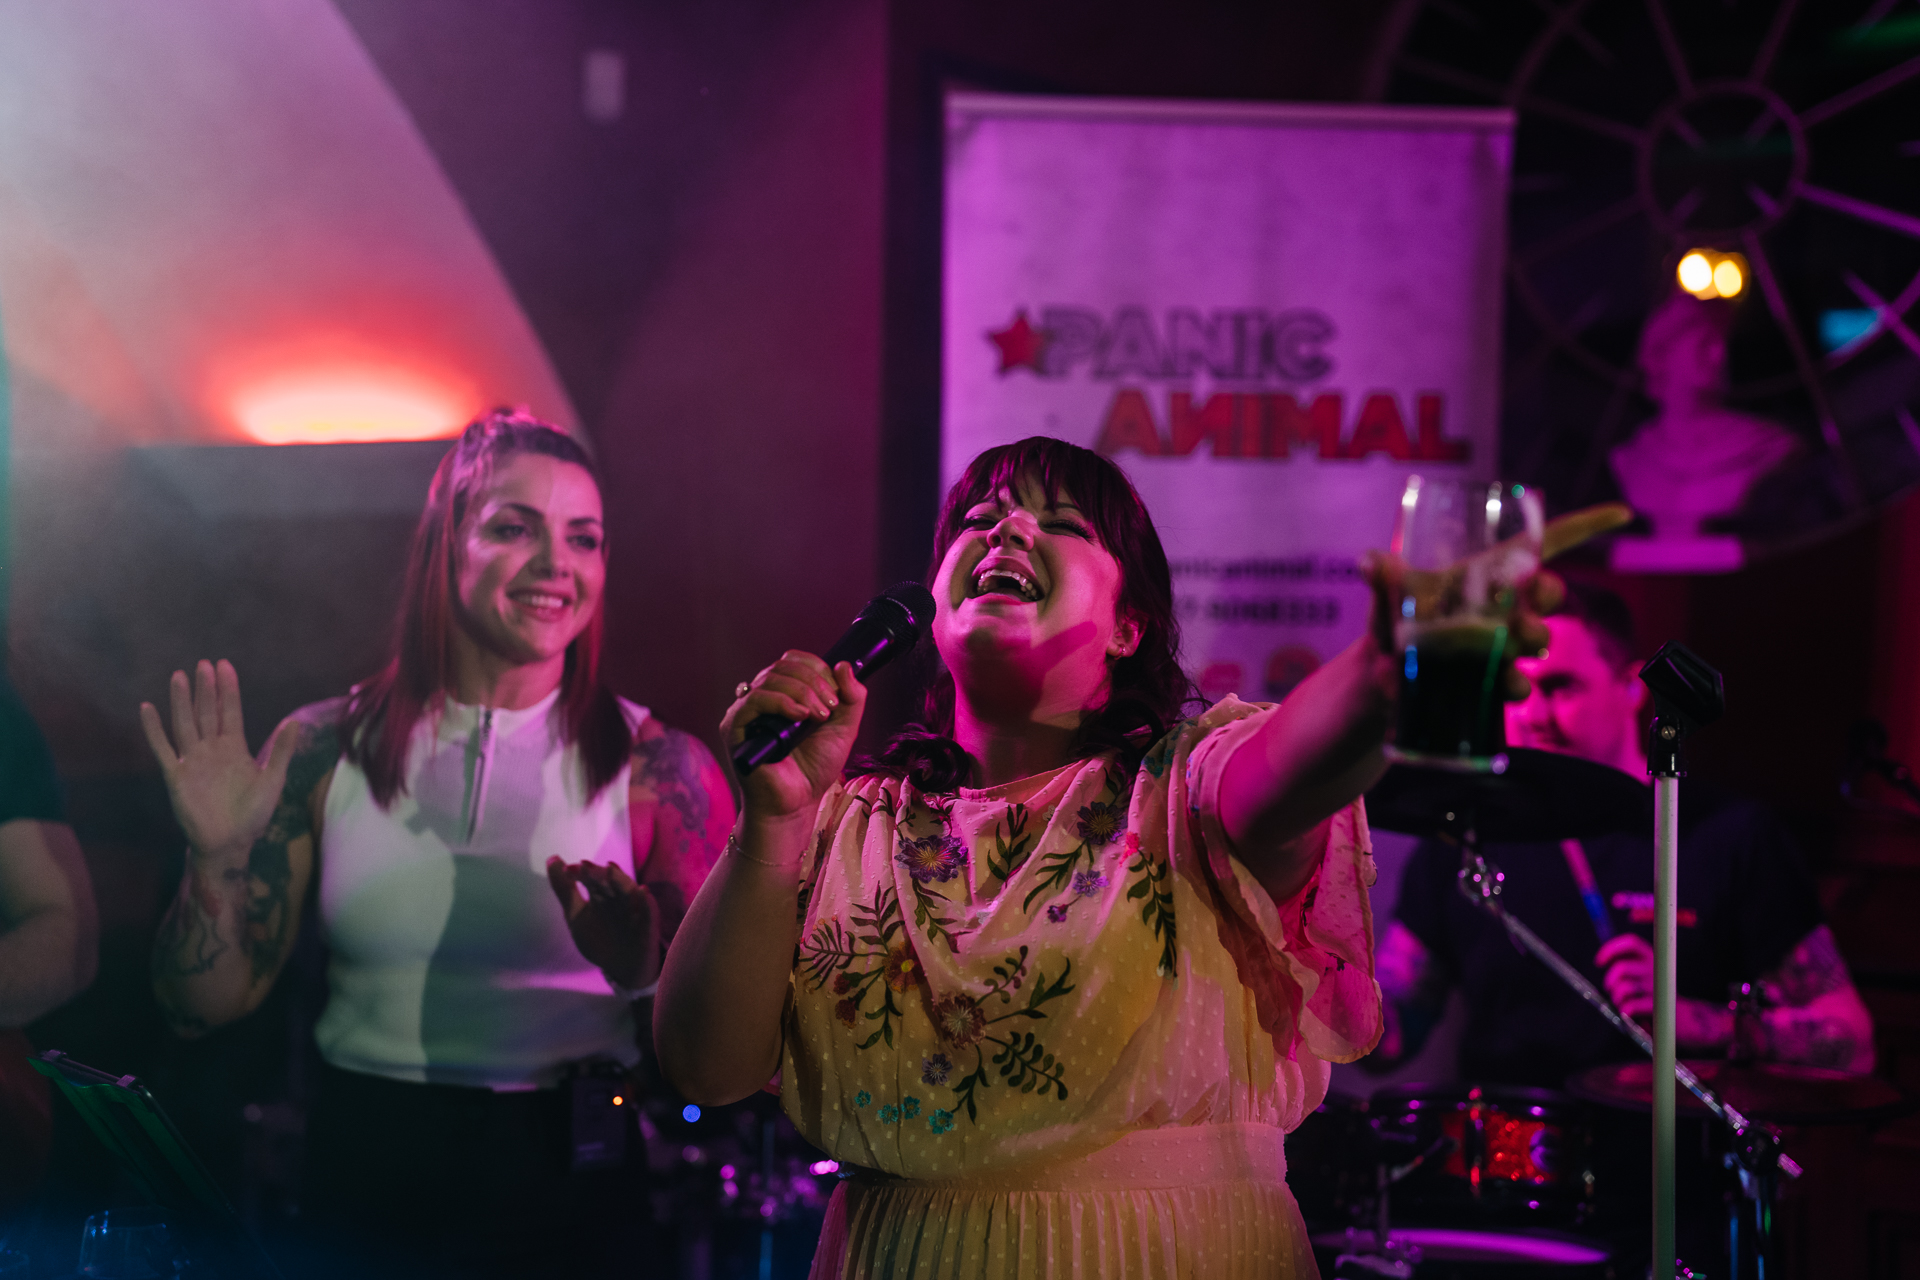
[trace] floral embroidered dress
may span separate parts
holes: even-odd
[[[802,1134],[862,1174],[841,1183],[815,1262],[814,1277],[1314,1276],[1312,1255],[1284,1176],[1283,1135],[1325,1097],[1331,1061],[1350,1061],[1374,1047],[1381,1025],[1367,888],[1375,876],[1359,802],[1303,837],[1321,851],[1319,870],[1302,893],[1277,907],[1233,854],[1217,816],[1220,766],[1271,710],[1230,698],[1172,730],[1130,775],[1104,756],[996,788],[925,797],[900,779],[867,776],[826,795],[800,886],[801,933],[785,1038],[781,1097]]]

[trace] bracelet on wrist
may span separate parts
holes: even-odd
[[[783,870],[792,870],[797,868],[799,860],[789,863],[782,863],[754,857],[746,853],[737,833],[729,833],[725,848],[726,853],[740,858],[751,863],[772,869]]]

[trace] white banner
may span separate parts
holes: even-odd
[[[981,449],[1039,433],[1097,448],[1125,467],[1152,511],[1172,562],[1187,665],[1209,697],[1276,698],[1361,631],[1368,603],[1356,564],[1365,548],[1386,546],[1404,477],[1411,472],[1490,478],[1496,462],[1501,286],[1512,115],[1504,110],[1162,103],[953,93],[947,101],[942,478],[949,485]]]

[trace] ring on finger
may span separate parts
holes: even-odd
[[[750,682],[742,680],[735,686],[734,693],[736,699],[744,698],[750,691],[751,687]]]

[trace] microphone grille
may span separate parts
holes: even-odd
[[[936,607],[932,593],[922,584],[912,581],[904,581],[889,586],[880,593],[881,597],[892,600],[906,610],[916,630],[923,630],[931,624]]]

